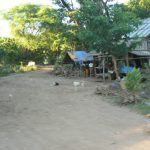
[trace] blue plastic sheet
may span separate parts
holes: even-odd
[[[133,71],[134,67],[132,67],[124,66],[120,68],[120,72],[122,73],[126,73],[131,72]]]
[[[76,60],[74,61],[78,62],[89,61],[93,61],[93,57],[88,53],[84,51],[75,51],[74,54],[76,58]]]

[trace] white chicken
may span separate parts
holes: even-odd
[[[74,81],[73,84],[74,87],[77,87],[81,85],[81,83],[77,81]]]

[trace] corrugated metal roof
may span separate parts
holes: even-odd
[[[139,56],[150,56],[150,51],[137,51],[139,50],[135,51],[134,50],[129,53]]]
[[[141,25],[139,25],[139,26],[135,31],[130,34],[131,39],[132,38],[137,37],[143,38],[141,37],[146,37],[150,35],[150,18],[145,19],[143,20]]]

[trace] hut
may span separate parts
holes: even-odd
[[[85,76],[89,76],[90,74],[89,65],[92,61],[93,63],[93,56],[91,55],[92,54],[85,51],[70,51],[72,52],[67,52],[63,60],[63,64],[72,64],[73,66],[73,70],[78,69],[79,71],[80,77],[83,71]]]
[[[64,58],[63,63],[64,64],[73,64],[73,63],[77,64],[77,63],[81,64],[85,62],[89,62],[93,61],[93,58],[90,54],[90,53],[83,51],[70,51],[72,52],[67,52]]]

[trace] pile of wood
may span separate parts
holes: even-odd
[[[58,67],[54,68],[53,74],[57,76],[71,77],[75,77],[73,76],[78,77],[80,76],[80,70],[78,69],[74,69],[67,67],[69,68],[62,66],[56,66]]]
[[[114,95],[114,93],[109,87],[105,86],[98,87],[97,85],[95,93],[98,94],[102,95],[103,96],[107,96]]]
[[[59,67],[54,68],[53,73],[57,76],[61,75],[62,73],[62,67],[59,66]]]
[[[141,100],[141,96],[140,98],[139,94],[127,91],[128,90],[120,89],[113,89],[109,86],[98,86],[100,87],[96,87],[95,93],[103,96],[115,96],[120,97],[121,103],[123,105],[131,104],[132,103],[136,103],[140,101]]]

